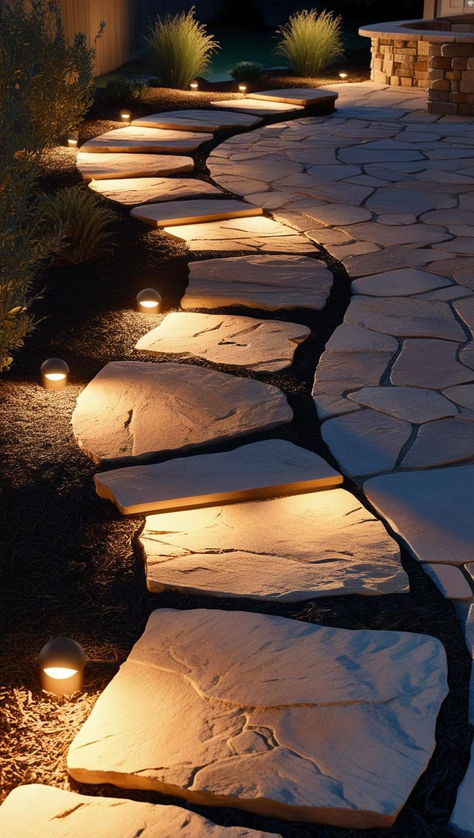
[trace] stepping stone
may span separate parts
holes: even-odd
[[[213,132],[221,130],[232,130],[252,127],[261,123],[261,119],[251,114],[235,112],[215,111],[200,109],[190,109],[186,110],[171,111],[149,115],[133,120],[132,126],[149,127],[173,130],[184,130],[202,132]]]
[[[474,416],[471,416],[471,421],[467,418],[447,418],[428,423],[419,429],[417,436],[410,449],[401,462],[402,468],[427,468],[438,465],[448,464],[474,458]]]
[[[427,563],[422,565],[424,571],[433,581],[445,598],[450,599],[464,601],[473,599],[474,594],[469,584],[460,569],[454,565],[442,564],[431,564]]]
[[[469,369],[474,370],[474,342],[470,341],[460,352],[459,356],[461,363],[469,368]]]
[[[235,219],[205,223],[165,227],[165,232],[178,240],[185,241],[191,251],[241,251],[245,250],[254,251],[295,252],[315,252],[313,244],[291,228],[278,223],[265,217]]]
[[[155,154],[139,154],[119,153],[115,154],[91,153],[78,152],[76,160],[76,166],[84,180],[125,179],[190,172],[194,171],[194,160],[190,157]]]
[[[395,466],[400,452],[410,437],[411,431],[411,424],[370,409],[366,409],[330,419],[324,423],[321,430],[323,439],[344,473],[354,477],[392,470]]]
[[[332,286],[333,278],[325,263],[302,256],[248,256],[193,262],[189,263],[190,275],[189,284],[181,303],[182,308],[213,308],[236,305],[269,310],[290,309],[294,307],[310,308],[320,310],[324,308]]]
[[[150,454],[189,449],[193,445],[222,442],[258,430],[266,430],[291,421],[293,414],[283,393],[277,388],[249,378],[241,378],[201,367],[186,364],[123,361],[108,363],[79,395],[72,419],[73,430],[80,448],[96,463],[127,458],[143,458]]]
[[[356,351],[361,352],[390,352],[394,355],[398,348],[398,343],[396,339],[390,336],[348,323],[342,323],[334,331],[326,345],[326,349],[335,352],[352,352]]]
[[[440,394],[428,389],[405,387],[376,386],[374,387],[365,387],[355,392],[348,393],[348,399],[362,405],[415,424],[419,424],[457,415],[457,408]]]
[[[471,332],[474,334],[474,296],[472,296],[467,299],[463,299],[454,303],[454,306],[457,312],[467,325]],[[474,248],[474,241],[473,246]]]
[[[320,88],[315,89],[303,88],[289,88],[285,89],[266,90],[248,94],[249,99],[264,100],[272,102],[282,102],[305,107],[325,104],[334,106],[335,101],[338,97],[338,93]]]
[[[378,385],[393,355],[393,351],[383,351],[379,350],[374,352],[352,350],[348,351],[324,351],[316,370],[313,388],[313,395],[318,415],[321,419],[337,414],[351,412],[358,409],[357,404],[345,397],[346,392],[372,384]]]
[[[370,275],[401,268],[414,267],[422,267],[435,262],[440,255],[431,249],[410,247],[397,245],[373,252],[349,257],[345,264],[350,276],[355,277]]]
[[[159,609],[151,614],[144,633],[97,701],[88,720],[74,740],[68,754],[68,773],[80,783],[111,783],[120,787],[154,790],[204,805],[228,805],[272,817],[358,828],[390,827],[435,750],[435,720],[447,691],[445,654],[441,643],[433,637],[392,631],[355,631],[319,626],[274,616],[235,611]]]
[[[163,228],[173,225],[186,225],[212,221],[244,217],[262,216],[262,209],[242,201],[223,199],[218,200],[212,199],[195,199],[190,201],[181,200],[177,201],[170,201],[164,204],[157,203],[136,207],[130,212],[132,216],[156,228]]]
[[[444,391],[444,395],[455,402],[457,404],[469,410],[474,411],[474,384],[466,384],[449,388]]]
[[[417,294],[450,285],[449,280],[421,270],[408,268],[376,274],[353,281],[351,288],[351,293],[379,297],[405,296],[413,294]]]
[[[171,178],[135,177],[137,178],[112,179],[103,181],[94,180],[89,183],[89,188],[103,197],[125,206],[135,206],[160,201],[172,201],[207,195],[222,196],[222,191],[205,181],[189,178]]]
[[[365,208],[348,204],[340,204],[335,203],[331,204],[324,204],[320,206],[308,207],[307,211],[311,218],[326,225],[341,226],[346,227],[359,222],[365,221],[371,218],[371,212]],[[346,171],[347,167],[343,165],[343,171]],[[302,154],[297,152],[300,158]]]
[[[324,596],[355,594],[370,595],[408,592],[408,580],[402,568],[397,545],[387,534],[382,524],[375,518],[349,493],[340,488],[308,494],[167,513],[148,516],[139,540],[144,559],[148,589],[153,592],[173,589],[188,593],[293,602]]]
[[[414,339],[404,341],[403,348],[392,369],[390,377],[392,384],[439,389],[444,389],[450,386],[474,381],[474,372],[456,360],[459,344],[444,340]],[[464,361],[463,349],[460,354],[460,358]]]
[[[427,301],[414,299],[376,298],[357,296],[351,300],[350,304],[345,317],[346,322],[361,326],[392,335],[399,336],[427,338],[440,338],[446,340],[457,340],[462,341],[466,339],[463,329],[455,318],[447,304],[434,301]]]
[[[239,365],[260,372],[273,372],[288,368],[292,363],[297,346],[310,335],[310,328],[296,324],[272,320],[260,320],[250,317],[176,312],[168,314],[156,328],[142,337],[135,346],[136,350],[156,354],[164,353],[179,354],[185,357],[201,357],[214,363]]]
[[[111,838],[115,836],[142,836],[146,838],[168,838],[179,835],[185,838],[273,838],[275,834],[239,827],[220,826],[187,809],[176,806],[136,802],[126,799],[77,794],[54,787],[33,784],[19,786],[12,791],[0,807],[0,832],[7,838],[37,838],[42,835],[52,838],[82,838],[87,835],[97,838]]]
[[[204,143],[212,140],[212,134],[206,134],[199,132],[189,132],[140,127],[136,126],[128,126],[111,130],[85,142],[81,147],[81,153],[124,152],[132,153],[161,152],[188,152],[196,150]]]
[[[376,510],[405,541],[415,558],[423,562],[461,565],[474,561],[474,545],[472,537],[472,511],[474,507],[474,464],[424,471],[403,472],[369,479],[363,486],[364,493]]]
[[[463,838],[474,838],[474,801],[472,790],[474,787],[474,741],[471,746],[470,762],[463,780],[457,791],[456,802],[448,824],[449,828],[454,834]],[[474,679],[471,674],[471,690],[474,685]]]
[[[342,476],[317,455],[286,441],[275,439],[254,443],[221,453],[203,454],[170,460],[159,464],[116,469],[96,474],[94,478],[97,495],[112,501],[123,515],[130,515],[192,508],[252,499],[259,499],[281,495],[290,495],[330,488],[343,482]]]
[[[263,117],[288,112],[301,111],[303,108],[294,104],[290,104],[281,102],[273,101],[267,104],[262,101],[260,101],[246,97],[238,98],[233,99],[223,100],[211,102],[211,107],[246,112],[256,114]]]

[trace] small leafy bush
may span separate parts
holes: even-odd
[[[220,46],[213,36],[207,33],[206,27],[195,19],[195,11],[193,6],[188,12],[182,12],[173,16],[158,17],[145,39],[148,49],[150,61],[164,86],[177,89],[186,89],[192,80],[203,73],[210,64],[211,56]]]
[[[291,16],[288,21],[277,29],[277,34],[280,38],[277,49],[278,53],[286,58],[296,75],[308,77],[315,77],[330,63],[343,55],[342,34],[342,16],[334,16],[331,12],[323,11],[319,15],[316,9],[301,11]]]
[[[109,104],[130,106],[137,102],[141,102],[149,91],[149,85],[145,80],[120,78],[120,79],[111,80],[103,90],[99,91],[99,97],[101,101]]]
[[[93,262],[112,254],[115,248],[113,222],[115,217],[111,211],[101,204],[100,199],[78,187],[69,187],[59,191],[49,199],[45,207],[43,218],[46,225],[59,231],[60,240],[55,250],[57,264],[66,265],[74,265]]]
[[[264,71],[262,66],[255,62],[243,61],[236,64],[231,72],[231,75],[236,82],[245,82],[250,83],[258,81],[262,76]]]

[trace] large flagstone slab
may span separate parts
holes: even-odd
[[[169,513],[148,516],[139,540],[144,558],[148,590],[153,592],[174,589],[190,593],[294,602],[327,595],[361,594],[370,595],[407,592],[408,580],[401,566],[398,547],[378,521],[349,493],[339,488],[314,493]]]
[[[184,153],[196,150],[200,145],[212,139],[212,134],[206,134],[199,132],[187,132],[135,126],[127,126],[111,130],[87,141],[81,147],[81,153],[125,152],[129,153],[164,152]]]
[[[204,223],[164,227],[165,232],[174,238],[185,242],[191,251],[247,251],[302,252],[314,252],[314,246],[310,241],[297,233],[291,228],[262,216],[257,217],[234,219]]]
[[[105,180],[114,179],[148,177],[163,175],[168,175],[194,171],[194,162],[191,157],[157,154],[142,154],[118,153],[114,154],[92,153],[86,153],[78,152],[75,164],[84,180]]]
[[[443,389],[456,385],[474,381],[474,372],[456,359],[460,345],[452,341],[428,339],[410,339],[404,341],[402,350],[393,367],[390,376],[392,384],[439,389]],[[460,357],[464,361],[464,354],[465,350],[461,350]]]
[[[237,305],[268,310],[288,309],[294,307],[305,307],[321,310],[325,305],[334,280],[325,263],[302,256],[249,256],[194,262],[189,263],[190,275],[189,284],[181,303],[182,308],[215,308],[223,306]]]
[[[449,280],[428,272],[413,268],[384,272],[352,281],[351,288],[352,293],[378,297],[404,296],[426,292],[449,285]]]
[[[367,352],[390,352],[393,354],[398,350],[398,342],[394,337],[359,326],[343,322],[335,329],[326,345],[326,350],[342,352],[364,351]]]
[[[449,306],[445,303],[434,301],[418,300],[414,298],[400,300],[392,297],[380,297],[376,298],[359,295],[352,299],[345,317],[346,322],[396,336],[427,338],[437,338],[462,341],[466,339],[464,331],[454,316]]]
[[[321,419],[337,414],[347,413],[358,409],[358,405],[346,397],[346,393],[370,384],[378,385],[393,355],[393,351],[386,351],[379,348],[373,351],[352,349],[348,350],[326,350],[322,355],[316,370],[312,392],[318,415]]]
[[[324,440],[344,473],[356,477],[391,470],[395,467],[400,453],[411,435],[411,424],[368,408],[329,419],[323,424],[321,431]]]
[[[289,495],[329,488],[341,484],[344,478],[318,455],[284,440],[274,439],[250,444],[222,453],[204,454],[169,460],[164,463],[116,469],[96,474],[94,480],[97,493],[100,497],[111,500],[123,515],[168,511],[284,495]]]
[[[441,419],[426,424],[419,429],[416,439],[403,459],[401,465],[405,468],[429,468],[433,466],[453,463],[474,458],[474,415],[470,414],[470,419],[461,416]]]
[[[192,178],[171,178],[138,177],[132,178],[101,180],[92,180],[89,184],[89,188],[103,197],[126,206],[135,206],[160,201],[173,201],[206,195],[221,196],[223,192],[206,181]]]
[[[264,320],[233,315],[218,315],[182,312],[175,312],[167,315],[157,327],[142,337],[135,346],[136,350],[154,354],[167,353],[204,358],[214,363],[240,365],[259,372],[269,372],[281,370],[291,366],[296,349],[310,334],[310,328],[296,324],[273,320]]]
[[[234,111],[227,111],[196,109],[189,109],[185,110],[171,111],[148,115],[133,120],[132,125],[173,130],[184,130],[202,132],[213,132],[221,130],[229,130],[252,127],[260,124],[261,120],[258,116]]]
[[[175,838],[179,835],[186,838],[271,838],[272,834],[245,828],[220,826],[188,810],[177,806],[143,803],[124,799],[77,794],[54,787],[33,784],[19,786],[12,791],[0,807],[0,833],[7,838],[37,838],[40,834],[48,838],[83,838],[88,835],[94,838],[139,838]]]
[[[194,445],[220,442],[258,430],[269,429],[291,421],[293,414],[283,393],[277,388],[249,378],[241,378],[201,367],[186,364],[123,361],[108,363],[79,395],[72,419],[73,430],[80,448],[95,462],[128,458],[139,458],[151,453],[162,453],[179,449],[185,450]]]
[[[72,744],[68,756],[68,771],[78,782],[97,783],[111,782],[120,787],[153,789],[207,805],[229,805],[272,816],[351,827],[387,827],[392,824],[430,758],[435,745],[435,724],[440,705],[447,693],[445,652],[437,638],[409,633],[334,629],[262,614],[200,610],[161,610],[153,612],[142,636],[119,671],[97,701],[90,716]]]
[[[173,225],[182,225],[244,217],[261,216],[263,212],[261,208],[254,206],[243,201],[224,199],[217,200],[213,199],[197,199],[191,200],[168,201],[164,204],[156,203],[135,207],[131,212],[132,216],[156,228],[163,228]]]
[[[377,386],[375,387],[364,387],[357,391],[348,393],[348,398],[358,404],[386,413],[395,417],[415,424],[419,424],[457,415],[457,409],[450,401],[440,394],[432,390],[412,387],[403,387]]]
[[[424,471],[404,472],[376,477],[365,482],[363,488],[365,495],[378,512],[403,539],[407,544],[414,556],[422,562],[435,563],[439,562],[461,565],[474,561],[474,543],[472,537],[474,498],[474,463]]]
[[[237,98],[211,102],[211,107],[247,112],[261,116],[267,116],[276,115],[287,112],[300,111],[304,109],[294,103],[290,104],[276,101],[266,102],[245,97]]]
[[[474,838],[474,799],[472,791],[474,787],[474,741],[471,746],[470,759],[466,773],[457,793],[456,802],[449,821],[449,826],[454,835],[460,836],[460,838]],[[474,679],[471,675],[471,691],[474,684]]]
[[[332,91],[319,88],[312,89],[308,88],[283,88],[285,89],[265,90],[248,94],[249,98],[259,100],[265,100],[271,102],[282,102],[297,105],[304,107],[321,104],[334,105],[335,101],[338,97],[337,92]]]

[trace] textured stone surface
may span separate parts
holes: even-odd
[[[246,112],[263,116],[268,116],[280,114],[286,112],[300,111],[304,109],[296,104],[291,104],[274,101],[270,102],[266,102],[259,100],[251,99],[247,97],[239,98],[223,100],[211,102],[212,107]]]
[[[112,179],[103,181],[92,180],[88,187],[103,197],[126,206],[133,206],[150,203],[156,201],[172,201],[205,195],[222,195],[221,191],[205,181],[189,178],[156,178],[139,177],[135,178]]]
[[[408,581],[400,563],[398,547],[378,521],[349,493],[340,488],[315,493],[187,511],[148,516],[140,538],[149,590],[159,592],[168,588],[189,592],[293,602],[326,595],[400,593],[408,590]]]
[[[78,794],[53,787],[38,785],[23,785],[14,789],[0,807],[0,833],[8,838],[38,838],[38,834],[50,838],[83,838],[88,835],[98,838],[109,838],[131,836],[146,838],[174,838],[178,835],[188,838],[265,838],[271,838],[270,834],[241,827],[231,827],[219,826],[195,813],[177,806],[144,803],[123,799]]]
[[[435,723],[440,704],[447,692],[445,653],[437,639],[409,633],[341,630],[260,614],[203,610],[174,611],[162,609],[151,614],[145,632],[118,673],[99,698],[68,754],[68,771],[78,782],[101,783],[169,792],[203,804],[226,804],[285,818],[359,827],[390,827],[431,756],[435,742]]]
[[[409,387],[366,387],[348,394],[348,398],[356,403],[382,412],[412,423],[417,424],[456,415],[456,407],[441,395],[431,390]]]
[[[351,288],[353,293],[379,297],[403,296],[425,292],[448,285],[449,281],[434,274],[413,268],[390,271],[373,275],[369,277],[359,278],[352,283]]]
[[[235,219],[205,223],[166,227],[165,232],[177,239],[186,242],[191,251],[246,251],[303,252],[314,251],[314,247],[310,241],[297,233],[291,228],[262,216],[262,217]]]
[[[115,154],[87,153],[78,152],[76,160],[76,165],[84,180],[125,179],[144,177],[148,177],[188,172],[192,172],[194,168],[194,162],[191,157],[156,154],[141,154],[119,153]]]
[[[474,787],[474,741],[471,746],[471,755],[467,770],[463,780],[458,790],[455,805],[449,821],[449,826],[452,832],[462,838],[474,838],[474,799],[472,791]],[[474,680],[471,678],[471,690],[474,685]]]
[[[330,419],[322,425],[322,436],[343,472],[351,476],[357,476],[392,470],[396,464],[400,451],[409,438],[411,431],[411,424],[370,409],[363,410]]]
[[[419,429],[416,439],[400,464],[405,468],[422,468],[468,460],[474,458],[474,414],[470,419],[462,417],[457,418],[445,418],[425,425]]]
[[[443,564],[428,564],[423,564],[423,570],[427,573],[444,596],[448,599],[469,601],[473,596],[473,591],[459,568],[453,565]]]
[[[444,394],[450,399],[458,405],[474,412],[474,384],[466,384],[449,388],[444,391]]]
[[[392,352],[393,354],[397,351],[398,343],[396,339],[390,336],[348,323],[342,323],[334,331],[326,345],[326,350],[348,352],[356,351],[375,352]]]
[[[81,146],[81,153],[123,152],[132,153],[161,152],[184,153],[196,150],[202,144],[212,139],[212,134],[206,134],[199,132],[186,132],[134,126],[128,126],[111,130],[87,141]]]
[[[182,308],[211,308],[233,305],[241,305],[251,308],[274,310],[296,307],[308,307],[320,310],[325,306],[333,281],[331,273],[323,262],[301,256],[249,256],[207,261],[191,262],[189,266],[190,272],[189,284],[182,302]]]
[[[345,317],[346,322],[393,335],[424,338],[426,337],[465,341],[465,335],[460,325],[456,320],[447,304],[434,301],[423,301],[415,299],[376,298],[357,296],[351,302]]]
[[[185,110],[171,111],[147,115],[134,120],[132,124],[143,127],[151,127],[164,129],[212,132],[220,130],[228,130],[253,127],[260,123],[261,119],[254,115],[237,112],[199,109],[187,109]]]
[[[332,415],[353,411],[359,409],[356,403],[346,398],[344,394],[357,388],[361,388],[368,384],[379,384],[393,353],[385,351],[330,351],[326,350],[321,357],[316,370],[313,388],[313,395],[318,415],[322,419]]]
[[[474,296],[454,302],[454,306],[457,312],[467,325],[473,335],[474,335]],[[472,246],[474,249],[474,240]]]
[[[144,456],[152,452],[166,452],[208,442],[218,442],[257,430],[269,429],[292,420],[292,412],[283,393],[275,387],[250,379],[246,379],[187,364],[122,361],[107,364],[79,395],[72,419],[74,434],[81,449],[96,462]]]
[[[474,381],[474,372],[456,360],[459,344],[444,340],[414,339],[404,341],[403,348],[392,369],[390,378],[393,385],[403,385],[424,387],[436,389],[443,389],[453,385]],[[460,357],[464,360],[462,350]]]
[[[200,507],[213,504],[293,494],[329,488],[341,484],[343,477],[318,455],[284,440],[274,439],[254,443],[221,453],[204,454],[169,460],[164,463],[111,470],[95,475],[94,480],[98,495],[113,501],[122,514],[135,514]]]
[[[474,561],[474,545],[472,537],[472,511],[474,507],[474,464],[425,471],[407,472],[377,477],[367,481],[363,487],[364,493],[376,509],[408,545],[415,557],[424,562],[447,563],[459,565]]]
[[[259,100],[266,100],[272,102],[283,102],[303,106],[307,106],[321,104],[333,104],[337,98],[338,94],[336,92],[319,88],[314,89],[308,88],[285,88],[260,91],[248,94],[249,98]]]
[[[204,358],[214,363],[244,366],[255,371],[270,372],[285,369],[291,365],[297,346],[309,336],[310,329],[301,325],[273,320],[264,320],[233,315],[218,315],[182,312],[169,313],[156,328],[142,337],[135,345],[135,349],[153,354],[167,353]]]
[[[262,215],[262,209],[241,201],[222,199],[218,200],[212,199],[197,199],[191,200],[170,201],[163,204],[157,203],[136,207],[130,212],[132,216],[154,227],[162,228],[173,225],[189,224],[226,219]]]

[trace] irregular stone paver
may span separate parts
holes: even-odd
[[[135,207],[131,212],[132,216],[156,228],[164,228],[173,225],[186,225],[219,220],[262,215],[262,209],[241,201],[222,199],[218,200],[212,199],[197,199],[191,200],[168,201],[164,204],[156,203]]]
[[[457,408],[440,394],[428,389],[408,387],[386,387],[365,387],[355,392],[348,393],[348,398],[358,404],[363,405],[412,423],[418,424],[457,415]]]
[[[87,834],[99,838],[111,838],[115,836],[132,836],[146,838],[169,838],[179,835],[187,838],[271,838],[270,834],[241,827],[219,826],[195,813],[177,806],[145,803],[123,799],[82,795],[52,787],[40,785],[22,785],[13,790],[0,807],[0,833],[9,838],[35,838],[42,834],[51,838],[82,838]]]
[[[443,392],[448,398],[452,400],[457,404],[474,412],[474,384],[467,384],[449,388]]]
[[[245,379],[193,365],[170,363],[157,364],[130,361],[108,363],[79,395],[72,418],[73,430],[80,448],[96,462],[134,457],[139,458],[154,452],[162,453],[178,449],[185,450],[193,445],[222,441],[257,430],[269,429],[292,420],[293,414],[282,392],[275,387],[249,378]]]
[[[107,154],[95,154],[78,152],[76,160],[76,165],[84,180],[96,180],[146,177],[160,175],[169,175],[177,173],[192,172],[194,168],[194,160],[190,157],[156,154],[131,154],[127,153]]]
[[[206,195],[214,195],[221,196],[223,192],[205,181],[189,178],[159,178],[137,177],[135,178],[111,179],[103,181],[92,180],[89,184],[89,188],[103,197],[126,206],[134,206],[159,201],[172,201]]]
[[[320,311],[325,306],[333,281],[332,275],[324,263],[304,256],[248,256],[189,263],[190,281],[181,304],[183,308],[214,308],[222,306],[241,305],[251,308],[255,307],[268,310],[288,309],[294,307],[313,308]]]
[[[241,365],[253,370],[264,372],[278,371],[291,366],[297,346],[309,336],[310,329],[301,325],[273,320],[262,320],[232,315],[215,315],[194,313],[176,312],[168,314],[156,328],[142,337],[135,346],[136,350],[156,354],[165,353],[180,354],[186,357],[202,357],[214,363]]]
[[[474,507],[474,464],[424,471],[404,472],[376,477],[364,483],[363,490],[369,501],[390,525],[392,529],[402,537],[416,558],[423,562],[462,565],[474,560],[474,545],[472,537],[472,511]]]
[[[459,345],[451,341],[441,340],[413,339],[404,341],[403,348],[392,369],[390,377],[392,384],[424,387],[436,389],[443,389],[453,385],[474,381],[472,370],[455,360]],[[460,357],[464,360],[462,351]]]
[[[304,109],[296,104],[291,104],[274,101],[266,103],[260,100],[251,99],[246,97],[239,98],[216,101],[210,103],[212,107],[246,112],[263,116],[270,116],[286,112],[299,111]]]
[[[265,90],[248,94],[249,98],[259,100],[266,100],[272,102],[283,102],[303,106],[309,106],[319,104],[333,104],[338,97],[337,92],[332,91],[319,88],[314,89],[306,88],[284,88],[286,89]]]
[[[265,251],[283,252],[314,251],[313,245],[309,240],[296,233],[293,229],[261,216],[247,219],[234,219],[223,221],[177,226],[164,227],[166,233],[179,240],[185,241],[191,251]]]
[[[275,439],[249,444],[230,451],[212,454],[204,454],[169,460],[164,463],[111,470],[95,475],[94,480],[98,495],[115,503],[120,512],[126,515],[183,509],[213,504],[294,494],[333,487],[342,483],[343,477],[319,456],[284,440]]]
[[[408,633],[341,630],[261,614],[199,610],[175,611],[162,609],[151,614],[144,634],[94,706],[91,715],[71,745],[68,756],[68,770],[76,781],[160,790],[203,804],[228,804],[267,815],[357,828],[390,826],[430,758],[434,748],[436,715],[447,692],[445,652],[436,638]],[[150,719],[159,718],[159,724],[150,725]]]
[[[461,349],[459,356],[461,362],[470,369],[474,371],[474,342],[469,342],[465,347]]]
[[[423,569],[447,599],[460,600],[464,601],[472,599],[474,592],[459,568],[453,565],[443,564],[429,564],[423,564]]]
[[[474,741],[471,746],[471,752],[470,761],[465,776],[458,790],[455,805],[449,821],[449,826],[452,832],[462,838],[473,838],[474,834],[474,801],[472,790],[474,786]],[[471,677],[471,690],[474,685],[474,679]]]
[[[323,424],[321,432],[324,440],[333,454],[343,472],[353,477],[392,470],[396,465],[400,451],[410,437],[412,427],[409,423],[370,409],[363,410],[329,419]]]
[[[474,457],[474,413],[470,419],[462,417],[441,419],[437,421],[428,423],[419,429],[417,436],[410,449],[403,459],[401,465],[405,468],[425,468],[437,465],[448,464],[470,459]]]
[[[199,109],[182,110],[165,112],[148,115],[133,120],[132,125],[144,127],[151,127],[172,130],[180,130],[212,132],[223,130],[229,130],[253,127],[260,123],[261,119],[254,115],[237,112]]]
[[[350,256],[344,263],[351,276],[355,277],[374,274],[401,268],[430,266],[430,271],[433,263],[439,258],[443,258],[442,254],[428,248],[417,248],[400,245],[395,245],[370,253]]]
[[[351,412],[358,409],[358,405],[346,398],[343,394],[363,386],[367,383],[378,384],[392,356],[392,352],[377,350],[372,352],[352,350],[348,351],[324,351],[316,370],[313,388],[313,396],[318,415],[321,419],[337,414]]]
[[[326,350],[349,352],[355,351],[378,352],[390,352],[393,354],[398,350],[398,341],[393,337],[358,326],[346,323],[342,323],[334,331],[326,345]]]
[[[81,146],[81,153],[125,152],[129,153],[164,152],[188,152],[196,150],[200,145],[212,139],[212,134],[206,134],[199,132],[189,132],[140,127],[136,126],[128,126],[111,130],[101,135],[87,141]]]
[[[401,566],[397,545],[387,534],[383,526],[350,494],[340,488],[308,494],[148,516],[140,537],[149,591],[160,592],[169,588],[187,592],[293,602],[326,595],[400,593],[408,590],[408,580]]]
[[[474,295],[466,299],[463,299],[454,303],[454,307],[459,315],[464,321],[474,336]]]
[[[418,294],[448,285],[450,281],[434,274],[413,268],[408,268],[375,274],[369,277],[360,278],[354,281],[351,286],[352,293],[378,297],[404,296]]]
[[[432,243],[444,242],[451,237],[443,228],[429,225],[384,225],[378,221],[376,222],[367,221],[360,224],[350,225],[349,230],[352,237],[359,241],[368,241],[384,246],[391,246],[403,244],[415,244],[419,246]]]
[[[441,195],[433,193],[427,194],[420,191],[414,184],[411,178],[408,189],[402,189],[398,187],[383,187],[377,190],[367,201],[367,208],[378,214],[404,212],[409,208],[410,212],[418,215],[437,208],[440,206],[443,207],[450,203]]]
[[[311,208],[307,208],[308,215],[321,223],[329,225],[342,225],[346,227],[356,223],[370,219],[372,215],[371,211],[363,207],[355,206],[348,204],[340,204],[334,203],[332,204],[324,204]]]
[[[434,301],[423,301],[412,298],[401,300],[397,298],[386,297],[364,297],[360,295],[352,300],[345,317],[346,322],[396,336],[441,338],[447,340],[454,340],[465,341],[465,335],[462,328],[455,318],[447,304]]]

